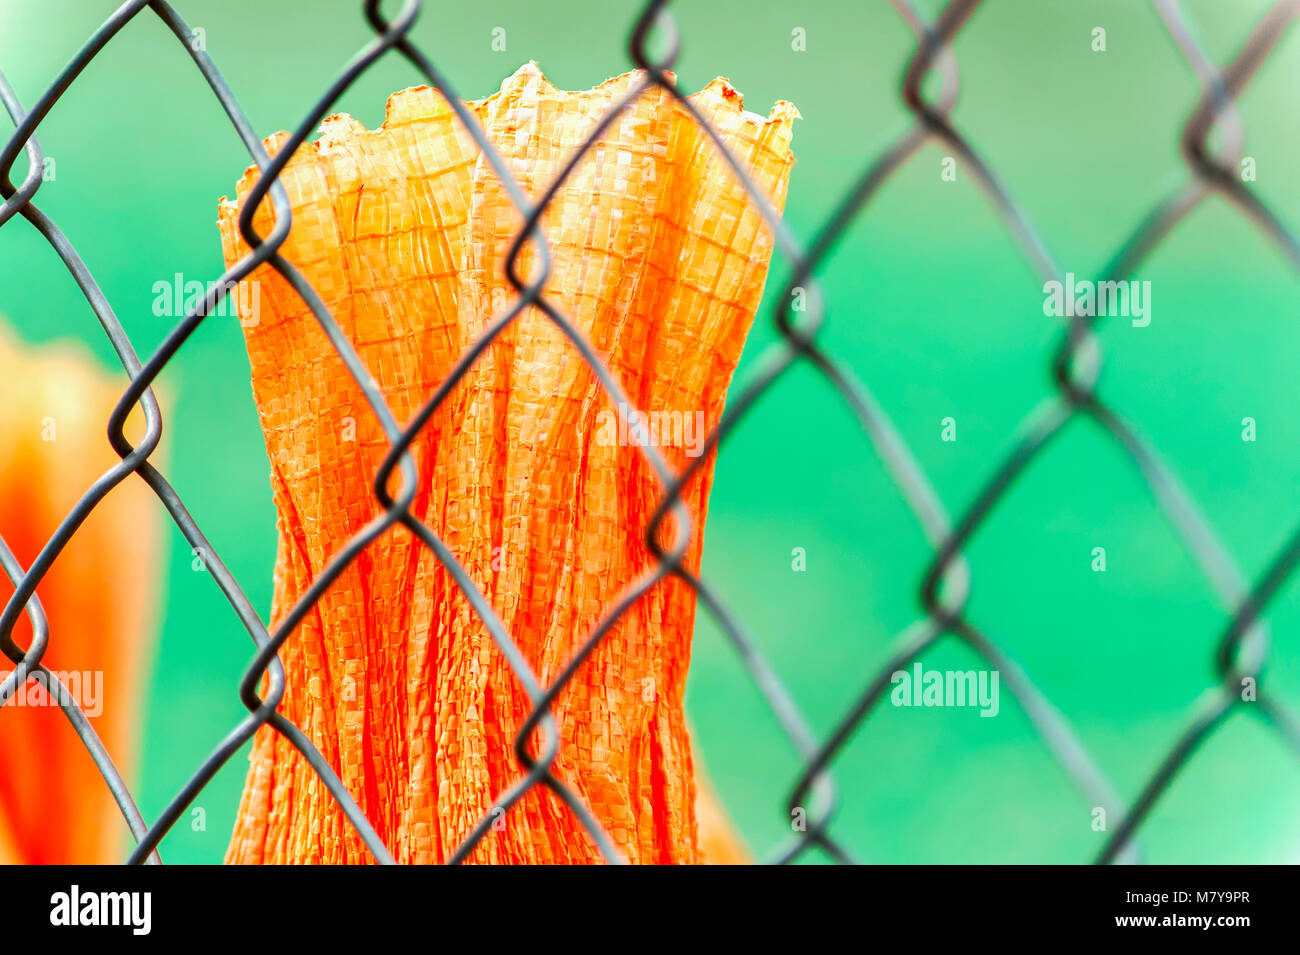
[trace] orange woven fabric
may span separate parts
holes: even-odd
[[[160,509],[144,482],[132,477],[108,494],[78,530],[37,589],[51,632],[42,663],[64,679],[127,781],[133,774],[159,563]],[[0,328],[0,378],[6,391],[0,421],[0,532],[23,567],[30,565],[62,519],[91,484],[119,460],[106,440],[106,423],[127,381],[100,369],[87,353],[63,345],[28,349]],[[0,714],[0,863],[121,863],[128,829],[96,766],[62,712],[31,677]],[[13,631],[18,646],[29,647],[33,632],[25,614]],[[0,572],[0,602],[14,594],[7,576]],[[6,676],[16,665],[0,654],[0,670]]]
[[[536,309],[528,309],[480,358],[412,446],[420,475],[412,511],[447,543],[488,599],[544,684],[554,678],[624,588],[653,564],[642,537],[660,490],[639,449],[620,445],[610,401],[572,344]],[[281,710],[319,745],[400,862],[443,862],[521,772],[510,747],[530,708],[527,698],[464,596],[429,551],[399,527],[368,548],[319,602],[282,652],[289,687]],[[559,192],[542,220],[555,257],[546,292],[602,355],[638,412],[679,412],[683,430],[658,449],[675,470],[686,466],[698,411],[702,437],[717,422],[765,281],[773,241],[758,212],[705,134],[667,93],[656,88],[618,118]],[[522,218],[441,95],[421,86],[392,95],[383,127],[369,132],[347,115],[327,119],[319,142],[301,148],[282,176],[293,206],[293,229],[282,251],[315,287],[372,373],[399,423],[411,419],[462,353],[513,298],[503,263]],[[555,772],[588,803],[629,861],[697,862],[693,773],[683,705],[695,596],[675,579],[659,585],[613,628],[553,707],[562,740]],[[281,619],[335,554],[380,510],[369,489],[388,445],[361,395],[308,309],[283,279],[264,266],[251,277],[260,315],[244,314],[254,390],[269,453],[280,534],[272,621]],[[265,727],[257,736],[228,862],[369,862],[371,855],[291,745]],[[638,78],[629,73],[583,93],[557,91],[530,63],[507,80],[498,95],[468,104],[528,195],[539,196],[603,115]],[[778,208],[784,205],[794,107],[780,102],[767,119],[743,112],[739,94],[721,78],[692,97]],[[600,859],[594,844],[559,800],[538,786],[479,844],[474,862],[586,862]],[[712,463],[685,495],[695,520],[688,562],[698,567]],[[219,221],[228,264],[247,253],[237,228],[238,203],[222,202]],[[263,235],[273,227],[268,201],[256,220]],[[537,255],[527,249],[518,271],[532,275]],[[251,168],[237,187],[241,202],[257,176]]]

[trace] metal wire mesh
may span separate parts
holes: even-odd
[[[953,43],[981,0],[953,0],[932,23],[907,0],[890,0],[919,40],[902,82],[902,98],[914,117],[911,127],[867,167],[805,249],[788,229],[720,138],[668,75],[678,53],[678,37],[665,0],[647,2],[632,30],[629,54],[642,73],[627,97],[604,116],[537,202],[529,199],[438,66],[408,38],[423,4],[409,0],[391,20],[370,0],[363,12],[376,37],[352,58],[271,159],[208,54],[189,42],[190,28],[168,2],[128,0],[97,30],[29,112],[0,73],[0,99],[16,127],[0,154],[0,228],[19,213],[43,235],[75,280],[131,380],[109,421],[110,440],[121,461],[88,489],[26,569],[0,539],[0,564],[16,589],[0,616],[0,647],[18,667],[0,686],[0,706],[29,679],[41,682],[60,705],[99,768],[137,842],[129,862],[159,862],[158,843],[222,766],[265,723],[287,738],[317,773],[380,863],[394,860],[328,763],[304,733],[276,711],[286,685],[277,652],[344,568],[381,535],[400,523],[430,548],[466,595],[533,704],[514,744],[523,773],[449,860],[464,861],[500,816],[534,786],[546,786],[564,800],[610,862],[624,861],[590,811],[552,770],[559,743],[549,707],[616,620],[658,583],[673,574],[691,586],[732,645],[803,762],[787,808],[807,810],[807,824],[776,857],[789,863],[814,848],[839,861],[852,861],[831,833],[835,802],[831,769],[842,748],[889,689],[891,674],[946,637],[963,642],[998,670],[1047,748],[1084,798],[1121,818],[1096,861],[1138,861],[1138,831],[1171,781],[1242,700],[1241,681],[1258,679],[1268,654],[1269,632],[1260,614],[1300,562],[1300,528],[1291,535],[1259,580],[1249,585],[1182,484],[1149,444],[1094,392],[1102,358],[1095,316],[1071,316],[1050,364],[1057,394],[1026,415],[1009,452],[954,522],[871,390],[817,343],[825,307],[816,276],[821,263],[879,188],[928,141],[939,140],[970,169],[1036,272],[1046,281],[1063,275],[1036,229],[951,119],[959,82]],[[593,144],[630,102],[655,86],[663,88],[699,122],[758,207],[791,271],[773,315],[781,339],[731,399],[718,425],[682,473],[672,473],[653,447],[640,446],[663,487],[645,536],[658,566],[623,592],[553,683],[542,685],[488,603],[445,544],[408,511],[416,489],[410,443],[473,363],[524,309],[536,306],[563,332],[593,370],[621,417],[629,406],[618,383],[564,314],[541,293],[551,264],[540,222],[544,209]],[[966,613],[971,572],[962,551],[1033,460],[1075,417],[1090,420],[1125,453],[1229,613],[1215,661],[1219,680],[1195,703],[1180,737],[1127,810],[1067,722],[1010,657]],[[712,587],[682,564],[689,520],[680,492],[763,393],[800,362],[810,364],[831,384],[868,435],[935,551],[919,593],[923,616],[899,635],[888,660],[825,739],[818,739],[778,676]],[[399,426],[348,339],[303,277],[278,253],[291,227],[289,202],[278,175],[346,89],[374,63],[391,52],[403,57],[446,97],[525,220],[507,259],[505,271],[518,296],[462,357],[409,425]],[[309,306],[383,427],[390,447],[372,490],[385,511],[342,549],[275,631],[270,633],[171,485],[149,460],[161,436],[161,412],[151,387],[158,374],[232,287],[263,263],[277,269]],[[72,242],[35,204],[43,156],[35,131],[97,53],[145,9],[162,21],[187,51],[262,175],[244,204],[239,227],[253,252],[230,268],[143,364]],[[239,689],[249,713],[217,746],[158,818],[149,824],[76,700],[41,663],[51,635],[35,589],[84,520],[112,489],[134,473],[148,484],[191,545],[205,554],[209,571],[258,649]],[[1124,280],[1194,207],[1213,192],[1225,197],[1300,270],[1298,238],[1234,175],[1243,139],[1235,100],[1300,11],[1300,0],[1278,0],[1227,67],[1215,68],[1193,38],[1175,0],[1153,0],[1154,7],[1201,81],[1203,93],[1181,136],[1189,177],[1181,188],[1155,205],[1103,269],[1103,280]],[[1300,757],[1300,721],[1262,688],[1250,708]],[[515,271],[518,254],[530,243],[540,259],[536,276],[526,283]],[[267,237],[253,231],[253,212],[269,197],[277,226]],[[138,404],[148,425],[142,442],[132,446],[122,428]],[[13,627],[25,611],[34,634],[26,649],[13,642]],[[10,181],[14,163],[25,151],[30,172],[20,186]],[[935,70],[942,83],[934,99],[922,95],[922,79]],[[808,307],[797,322],[790,306],[795,289],[803,289]],[[676,536],[669,550],[660,545],[662,525],[671,520]],[[535,757],[526,744],[540,728],[547,742]],[[1215,152],[1207,143],[1216,129],[1224,132],[1224,145]],[[657,59],[647,51],[653,33],[666,52]],[[402,476],[401,494],[387,491],[394,471]]]

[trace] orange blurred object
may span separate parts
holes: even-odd
[[[130,781],[135,766],[145,667],[151,646],[158,578],[160,506],[144,483],[133,476],[109,493],[84,522],[36,589],[49,621],[49,642],[41,664],[64,679],[124,777]],[[65,345],[26,348],[0,327],[0,379],[4,384],[4,410],[0,417],[0,534],[25,568],[30,565],[62,519],[94,481],[120,460],[108,445],[107,421],[127,383],[125,377],[104,371],[86,352]],[[62,712],[36,680],[31,678],[0,711],[0,863],[120,863],[124,858],[128,831],[118,808],[88,752]],[[20,647],[30,646],[32,630],[25,614],[16,625],[13,637]],[[0,601],[8,601],[15,588],[0,572]],[[0,655],[0,676],[6,676],[16,665]]]
[[[699,755],[695,752],[694,761],[697,793],[695,807],[697,822],[699,862],[711,865],[744,865],[753,864],[753,858],[746,845],[719,801],[715,791],[703,769]]]
[[[661,488],[591,369],[547,316],[530,307],[480,357],[413,443],[419,485],[411,510],[450,546],[545,685],[552,681],[627,586],[654,564],[642,538]],[[542,222],[554,256],[546,292],[605,360],[671,468],[684,469],[718,419],[769,269],[772,238],[753,203],[704,132],[667,91],[649,90],[613,122],[551,202]],[[522,772],[511,749],[530,702],[466,599],[430,551],[399,527],[368,547],[319,602],[281,651],[289,687],[280,710],[318,744],[399,862],[444,862]],[[282,175],[293,209],[293,228],[281,252],[312,283],[368,368],[399,423],[412,419],[463,353],[515,296],[504,275],[505,255],[522,221],[489,165],[439,92],[421,86],[392,95],[383,127],[370,132],[347,115],[325,120],[320,141],[300,148]],[[587,803],[630,862],[699,862],[693,770],[682,701],[695,613],[695,595],[675,577],[661,584],[618,621],[553,707],[561,738],[555,772]],[[279,518],[273,622],[279,622],[348,540],[380,511],[370,488],[389,443],[308,307],[279,275],[262,266],[238,293]],[[258,733],[228,862],[357,863],[372,857],[304,760],[271,729]],[[640,78],[628,73],[585,93],[557,91],[531,63],[510,77],[495,96],[468,105],[526,193],[537,198],[602,117]],[[740,95],[721,78],[691,98],[779,210],[784,205],[794,107],[780,102],[767,119],[742,111]],[[589,862],[601,858],[593,842],[557,797],[537,786],[483,840],[470,858],[480,862]],[[712,461],[684,493],[694,519],[687,565],[698,568]],[[238,204],[223,201],[219,218],[227,264],[248,253],[237,229]],[[268,200],[254,220],[264,236],[274,225]],[[535,274],[537,255],[525,247],[518,274]],[[251,168],[238,185],[241,203],[258,176]]]

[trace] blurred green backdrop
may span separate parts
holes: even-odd
[[[969,546],[974,581],[970,617],[1019,661],[1066,717],[1127,801],[1136,795],[1212,678],[1212,651],[1228,618],[1126,457],[1092,425],[1077,423],[1028,472]],[[1016,427],[1050,388],[1047,369],[1057,333],[1032,270],[966,171],[940,181],[941,148],[928,146],[869,205],[821,274],[830,308],[823,342],[877,394],[953,514],[965,507],[1012,443]],[[916,593],[931,551],[854,417],[817,375],[800,369],[786,377],[724,446],[712,499],[704,572],[740,616],[819,731],[827,732],[887,658],[896,634],[920,615]],[[1158,446],[1250,576],[1258,576],[1299,518],[1300,418],[1294,413],[1300,288],[1282,256],[1222,201],[1210,200],[1160,246],[1137,277],[1153,282],[1152,324],[1107,323],[1102,395]],[[1064,269],[1091,276],[1152,205],[1184,178],[1177,137],[1200,89],[1151,5],[1133,0],[996,0],[979,9],[956,43],[963,89],[953,117],[1033,219]],[[176,40],[146,11],[97,57],[39,130],[58,171],[38,200],[76,243],[143,356],[154,350],[172,323],[152,315],[153,282],[173,276],[214,279],[222,269],[214,212],[249,160]],[[964,709],[877,709],[834,767],[842,798],[833,831],[863,861],[1089,861],[1102,845],[1090,814],[1007,694],[998,720]],[[915,38],[887,2],[696,0],[673,5],[684,43],[678,72],[688,90],[726,74],[760,113],[781,97],[800,107],[787,221],[807,241],[861,169],[907,126],[898,90]],[[237,324],[211,320],[165,372],[168,475],[258,608],[269,610],[275,534],[265,458]],[[170,552],[138,790],[151,819],[243,712],[235,691],[252,646],[209,577],[192,571],[189,548],[169,522]],[[1167,862],[1282,862],[1300,859],[1300,768],[1260,721],[1235,715],[1177,779],[1142,831],[1149,859]],[[557,87],[583,89],[630,68],[625,44],[637,3],[427,2],[414,36],[469,97],[488,96],[521,62],[534,58]],[[178,10],[196,28],[261,135],[292,126],[369,33],[353,0],[180,0]],[[734,818],[760,856],[790,837],[784,805],[799,765],[715,624],[700,617],[688,705],[712,778]],[[65,270],[34,230],[17,220],[0,232],[0,309],[29,341],[76,337],[110,364],[110,348]],[[1300,228],[1300,29],[1291,30],[1244,98],[1242,113],[1261,195],[1287,223]],[[29,106],[115,4],[93,0],[0,0],[0,64]],[[181,823],[161,846],[172,863],[221,860],[247,762],[238,756],[200,798],[207,830]],[[1188,0],[1182,5],[1214,60],[1225,63],[1270,5],[1266,0]],[[1268,609],[1276,643],[1266,685],[1282,698],[1300,702],[1300,607],[1293,584]],[[395,56],[368,71],[337,107],[374,126],[388,94],[421,80]],[[778,262],[737,381],[772,339],[770,300],[788,269]],[[924,658],[934,668],[978,665],[950,640]],[[1090,570],[1092,547],[1107,547],[1108,572]],[[958,441],[940,441],[940,419],[956,418]],[[1107,28],[1108,52],[1090,50],[1094,26]],[[1240,440],[1244,416],[1257,418],[1258,442]],[[807,571],[792,571],[791,548],[806,548]],[[491,29],[506,28],[507,51],[491,50]],[[806,30],[807,51],[792,50],[793,28]]]

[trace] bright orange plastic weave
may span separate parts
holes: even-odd
[[[660,489],[637,448],[610,446],[601,417],[612,405],[576,350],[541,312],[529,308],[482,356],[414,443],[420,486],[411,511],[442,537],[478,584],[545,684],[553,679],[625,587],[653,564],[642,538]],[[530,704],[475,613],[434,556],[402,528],[368,548],[318,604],[281,653],[289,687],[281,710],[315,740],[400,862],[444,861],[521,772],[510,747]],[[755,208],[702,129],[662,90],[655,88],[618,118],[555,198],[543,221],[555,260],[546,293],[585,334],[641,412],[703,412],[706,430],[716,425],[765,281],[772,241]],[[282,176],[293,207],[293,228],[282,254],[304,272],[372,372],[399,422],[411,419],[462,353],[513,298],[502,264],[522,218],[440,94],[422,86],[392,95],[383,127],[371,132],[346,115],[327,119],[319,143],[302,148]],[[697,862],[693,773],[682,699],[696,602],[688,588],[670,578],[618,622],[553,707],[562,738],[555,772],[584,799],[632,862]],[[257,270],[259,323],[246,329],[254,391],[266,438],[280,528],[273,617],[278,622],[342,546],[379,512],[370,487],[388,442],[315,319],[283,279],[266,267]],[[363,862],[372,857],[311,770],[287,742],[265,727],[256,738],[244,797],[227,859],[231,862]],[[469,105],[527,193],[538,196],[637,76],[630,73],[578,94],[555,90],[531,64],[510,77],[497,95]],[[743,112],[739,94],[720,78],[692,98],[778,209],[784,205],[794,107],[780,102],[767,119]],[[538,786],[481,842],[472,859],[484,862],[586,862],[600,859],[594,844],[559,800]],[[696,519],[688,564],[698,567],[712,464],[684,495]],[[222,202],[220,222],[228,264],[249,251],[237,234],[237,204]],[[674,470],[688,464],[685,447],[659,448]],[[273,227],[268,201],[256,220],[263,235]],[[528,249],[518,271],[531,275],[537,256]],[[241,201],[257,177],[251,168],[238,186]]]

